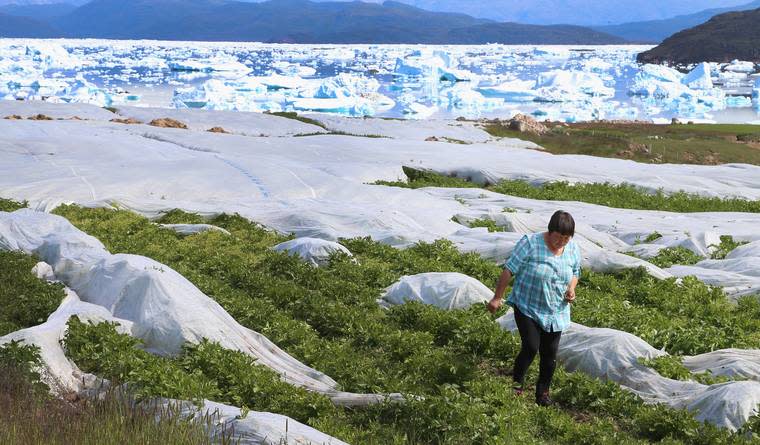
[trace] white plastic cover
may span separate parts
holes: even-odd
[[[191,235],[208,231],[217,231],[225,234],[230,236],[230,232],[225,229],[213,225],[207,224],[161,224],[160,226],[174,231],[182,235]]]
[[[82,301],[95,305],[101,315],[131,321],[130,334],[142,340],[147,350],[157,354],[170,355],[179,353],[183,344],[207,339],[229,349],[240,351],[255,358],[257,362],[278,372],[286,382],[328,395],[337,403],[348,405],[360,405],[374,403],[388,398],[401,399],[400,395],[353,394],[339,391],[337,383],[328,376],[297,361],[262,335],[239,324],[217,303],[208,297],[186,279],[169,267],[145,257],[125,254],[110,255],[98,240],[78,230],[63,217],[22,209],[12,213],[0,212],[0,249],[23,251],[37,256],[52,266],[56,277],[77,293]],[[51,338],[45,341],[57,341]]]
[[[288,254],[298,256],[310,264],[318,267],[327,264],[331,256],[338,252],[345,254],[351,257],[353,256],[349,250],[337,242],[323,240],[318,238],[303,237],[287,241],[274,246],[273,250],[280,252],[287,252]]]
[[[460,309],[488,302],[493,296],[493,291],[476,279],[460,273],[433,272],[401,277],[396,283],[386,288],[381,300],[389,304],[403,304],[410,301],[415,301],[435,306],[442,309]]]
[[[612,381],[633,392],[649,403],[663,403],[676,408],[684,408],[695,413],[695,419],[733,430],[738,429],[751,417],[760,413],[760,381],[740,381],[706,386],[693,381],[682,381],[665,378],[652,369],[639,363],[638,358],[654,358],[665,354],[632,334],[612,329],[587,327],[572,322],[570,327],[563,332],[560,342],[558,357],[568,371],[580,371],[596,377]],[[518,332],[511,308],[507,314],[497,320],[501,327],[512,332]],[[719,364],[717,357],[705,355],[696,360],[703,364],[712,362],[711,366]],[[760,374],[754,374],[754,378],[760,380]]]

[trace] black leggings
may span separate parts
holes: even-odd
[[[512,378],[518,383],[523,384],[525,375],[537,352],[540,353],[539,376],[536,386],[536,398],[544,392],[548,392],[556,365],[556,357],[561,336],[561,332],[545,332],[538,323],[515,308],[514,313],[522,344],[521,350],[516,359]]]

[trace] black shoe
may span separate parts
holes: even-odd
[[[536,400],[536,404],[540,406],[546,407],[551,406],[555,403],[554,402],[549,396],[549,395],[548,391],[542,393],[537,396]]]

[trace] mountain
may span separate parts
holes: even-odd
[[[508,42],[512,44],[587,44],[591,42],[604,42],[610,44],[618,44],[627,43],[624,39],[583,27],[570,25],[535,25],[512,23],[489,23],[465,28],[454,29],[449,32],[450,40],[462,44],[481,44],[491,42]]]
[[[68,37],[95,38],[228,41],[253,41],[299,43],[411,43],[432,44],[455,43],[546,43],[603,44],[622,43],[621,38],[580,27],[545,27],[493,22],[458,13],[430,12],[398,2],[387,1],[382,4],[358,2],[313,2],[305,0],[280,0],[257,3],[219,0],[94,0],[55,20],[55,24]]]
[[[7,6],[36,6],[41,5],[62,4],[66,4],[74,6],[80,6],[88,2],[90,0],[0,0],[0,7]]]
[[[59,36],[60,32],[48,24],[26,17],[21,17],[0,13],[0,37],[20,38],[23,37],[37,37],[42,38]]]
[[[70,3],[52,3],[50,4],[31,4],[27,5],[11,4],[0,6],[0,13],[21,17],[28,17],[46,21],[73,11],[78,7]]]
[[[644,63],[658,63],[667,62],[679,64],[699,63],[704,61],[717,62],[726,62],[736,59],[760,62],[760,8],[754,10],[721,14],[714,17],[704,24],[679,32],[664,40],[661,44],[654,48],[638,55],[638,61]]]
[[[679,31],[696,26],[705,22],[714,16],[725,12],[749,10],[760,7],[760,0],[756,0],[751,3],[731,7],[707,9],[693,14],[677,16],[669,19],[661,20],[625,23],[618,25],[592,27],[596,30],[621,37],[629,41],[647,43],[658,43]]]
[[[690,14],[709,8],[733,7],[749,0],[609,0],[536,0],[532,1],[518,0],[397,0],[425,10],[444,12],[458,12],[481,18],[485,18],[501,22],[517,22],[531,24],[569,24],[589,26],[603,26],[631,22],[666,19],[677,15]],[[383,0],[363,0],[381,4]],[[319,1],[335,1],[333,0],[315,0]]]

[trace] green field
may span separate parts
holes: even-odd
[[[211,232],[183,237],[128,212],[63,206],[57,211],[79,227],[102,240],[111,251],[146,255],[173,267],[219,303],[240,323],[265,335],[295,357],[336,379],[344,390],[359,392],[398,392],[420,396],[403,403],[356,409],[334,408],[326,398],[283,385],[248,358],[208,343],[189,348],[177,359],[147,358],[134,340],[120,337],[109,327],[74,324],[65,346],[83,368],[134,383],[143,395],[170,394],[191,398],[209,396],[224,402],[281,412],[353,444],[370,444],[555,443],[745,443],[749,439],[698,423],[686,412],[646,405],[614,384],[558,369],[555,386],[556,408],[539,409],[529,397],[514,397],[509,390],[512,361],[519,347],[519,338],[499,329],[483,306],[452,312],[409,303],[385,312],[374,303],[383,288],[405,274],[435,271],[456,271],[468,274],[493,287],[499,272],[498,266],[473,254],[462,254],[448,241],[417,245],[402,251],[364,239],[342,240],[360,262],[337,256],[327,268],[315,269],[298,260],[268,249],[285,238],[236,216],[220,216],[210,222],[231,231],[232,236]],[[747,297],[735,305],[729,304],[724,294],[695,280],[685,280],[683,285],[652,279],[643,271],[634,270],[620,275],[584,273],[573,318],[590,326],[614,327],[631,332],[674,354],[693,354],[725,346],[760,347],[760,302]],[[183,221],[181,212],[172,212],[171,222]],[[760,426],[757,418],[746,427],[748,432]],[[187,215],[186,222],[198,217]]]
[[[744,163],[760,165],[760,125],[719,124],[694,124],[660,125],[644,123],[633,123],[627,124],[603,122],[594,122],[571,124],[546,124],[550,129],[546,134],[539,135],[511,130],[504,122],[492,122],[484,125],[485,130],[493,136],[517,138],[532,141],[554,154],[579,154],[605,157],[629,159],[641,162],[657,163],[704,164]]]
[[[686,213],[695,212],[737,212],[760,213],[760,202],[734,197],[721,198],[717,197],[706,197],[681,191],[673,193],[665,193],[662,189],[653,193],[645,189],[629,184],[589,183],[570,184],[566,182],[554,182],[537,185],[521,180],[503,180],[495,184],[486,184],[483,188],[501,194],[538,200],[573,201],[602,205],[607,207],[646,210],[656,210]],[[476,188],[481,186],[460,178],[446,176],[435,172],[403,167],[408,181],[378,181],[373,184],[416,189],[426,187]]]

